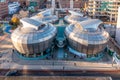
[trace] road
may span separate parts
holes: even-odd
[[[112,77],[113,80],[120,80],[120,72],[119,71],[117,72],[108,72],[98,71],[100,72],[94,71],[64,71],[66,72],[60,71],[38,71],[40,70],[34,71],[29,71],[25,70],[23,71],[19,71],[21,77],[22,76],[74,76],[78,77],[83,76],[87,76],[94,77],[92,76],[96,77],[94,76],[99,77]],[[1,70],[1,74],[3,71],[4,74],[8,71],[10,70],[3,70],[2,72]]]
[[[113,80],[120,80],[120,72],[97,72],[93,71],[92,73],[92,71],[86,72],[88,71],[84,71],[72,72],[73,71],[67,72],[61,72],[63,71],[59,72],[47,71],[48,72],[35,71],[36,72],[32,71],[34,72],[28,72],[26,71],[22,73],[23,77],[24,75],[29,76],[90,76],[103,77],[109,76],[112,77]]]

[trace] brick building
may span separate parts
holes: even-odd
[[[8,15],[8,2],[9,1],[5,0],[1,2],[0,3],[0,20],[1,20],[6,16]]]
[[[19,2],[21,5],[26,4],[27,7],[29,4],[29,0],[9,0],[9,2]]]
[[[85,3],[88,3],[88,0],[55,0],[56,4],[57,2],[61,8],[70,8],[70,4],[73,3],[73,6],[72,4],[73,8],[84,8],[85,7]],[[48,0],[48,2],[52,1],[53,0]]]

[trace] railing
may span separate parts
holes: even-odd
[[[111,37],[110,39],[114,45],[118,48],[119,48],[120,51],[120,47]]]
[[[118,59],[117,54],[115,51],[113,54],[113,60],[112,61],[116,63],[118,68],[120,67],[120,59]]]

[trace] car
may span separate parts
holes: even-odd
[[[5,75],[6,76],[19,76],[21,74],[17,71],[19,70],[12,70],[8,71]]]

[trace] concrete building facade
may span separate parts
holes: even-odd
[[[118,9],[120,5],[120,0],[109,0],[109,4],[110,3],[108,8],[108,12],[107,10],[109,17],[110,15],[110,21],[116,22],[117,20],[118,13]]]
[[[63,8],[67,8],[65,7],[69,8],[73,8],[71,7],[76,8],[84,8],[85,4],[85,2],[86,4],[88,0],[65,0],[63,1],[61,0],[61,4]]]
[[[26,6],[29,6],[31,2],[36,2],[39,7],[43,1],[44,2],[46,0],[8,0],[11,2],[18,2],[22,5],[26,4]]]
[[[108,17],[109,20],[108,21],[117,23],[115,22],[117,22],[118,8],[120,5],[120,0],[89,0],[88,7],[88,11],[90,16],[94,18],[105,17],[105,16]]]

